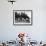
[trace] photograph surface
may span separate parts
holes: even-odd
[[[13,24],[32,24],[32,10],[14,10],[13,13]]]

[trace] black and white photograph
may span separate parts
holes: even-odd
[[[18,24],[22,25],[25,24],[23,25],[27,24],[26,25],[30,24],[31,26],[32,22],[32,10],[13,10],[13,24]]]

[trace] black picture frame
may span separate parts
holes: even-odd
[[[27,25],[32,25],[33,24],[33,11],[32,10],[13,10],[13,25],[23,25],[24,26],[26,25],[27,26]],[[30,20],[25,17],[27,14],[28,18],[30,17]],[[23,19],[23,16],[24,16],[24,18],[26,18],[26,19]],[[19,15],[19,18],[18,18],[18,15]],[[31,14],[29,15],[29,14]],[[21,18],[19,19],[19,18]],[[24,15],[25,15],[25,16]],[[28,20],[29,20],[29,21]],[[30,22],[29,21],[30,21]]]

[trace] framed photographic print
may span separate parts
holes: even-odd
[[[13,24],[16,25],[32,25],[32,10],[13,10]]]

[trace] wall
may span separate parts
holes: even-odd
[[[46,40],[46,0],[17,0],[16,3],[15,2],[13,6],[10,2],[9,2],[6,0],[0,0],[0,40],[12,40],[10,39],[14,40],[15,40],[15,39],[17,36],[18,32],[23,32],[30,33],[31,34],[31,38],[34,40],[40,41],[43,40],[43,41]],[[15,10],[19,9],[17,10],[22,10],[20,9],[25,10],[23,9],[28,10],[32,10],[33,12],[33,25],[31,26],[14,26],[13,23],[13,8]]]

